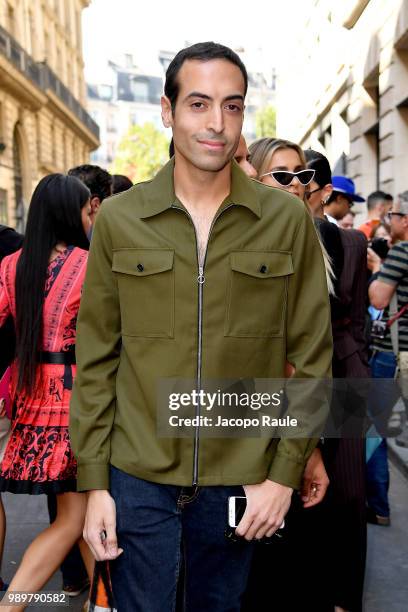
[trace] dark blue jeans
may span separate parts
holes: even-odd
[[[111,466],[111,492],[116,504],[118,545],[125,550],[120,557],[111,564],[112,586],[118,612],[173,612],[176,608],[177,588],[183,560],[184,564],[183,588],[181,594],[181,604],[186,612],[239,612],[249,573],[254,544],[244,541],[232,542],[225,537],[228,496],[243,495],[243,489],[239,486],[200,487],[196,488],[157,484],[134,477]]]
[[[388,498],[389,480],[389,475],[387,451],[387,442],[383,438],[381,443],[367,463],[366,470],[367,502],[369,507],[379,516],[388,517],[390,513]],[[370,361],[371,371],[373,378],[393,378],[395,373],[396,365],[397,365],[395,355],[389,352],[376,351]],[[378,410],[372,411],[381,414],[381,420],[385,426],[391,410],[400,395],[385,387],[383,387],[383,394],[379,394],[376,400],[380,406],[381,413]],[[369,410],[373,408],[369,404]]]

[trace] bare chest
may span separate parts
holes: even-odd
[[[195,212],[191,215],[195,228],[197,241],[199,264],[201,266],[203,266],[207,247],[210,230],[214,215],[206,213],[202,214]]]

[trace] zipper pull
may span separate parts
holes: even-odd
[[[199,284],[204,284],[205,280],[204,272],[204,268],[200,266],[199,269],[199,275],[197,279],[197,280]]]

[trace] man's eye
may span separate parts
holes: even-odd
[[[240,112],[241,110],[240,106],[239,106],[235,104],[228,104],[226,107],[228,110],[236,112]]]
[[[200,102],[195,102],[191,105],[194,109],[195,108],[199,109],[204,108],[204,103]]]

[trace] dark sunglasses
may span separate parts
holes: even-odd
[[[303,186],[307,185],[313,180],[315,173],[315,169],[305,169],[297,172],[292,172],[288,171],[278,170],[273,171],[263,174],[260,178],[264,177],[269,175],[273,177],[276,182],[283,186],[289,186],[292,182],[295,176]]]

